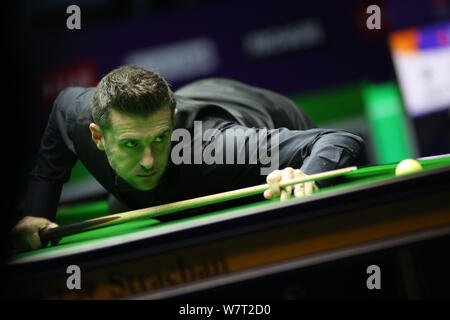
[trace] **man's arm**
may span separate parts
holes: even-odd
[[[310,194],[320,186],[325,186],[330,183],[326,181],[310,182],[280,189],[279,184],[284,181],[316,173],[357,165],[361,164],[361,157],[364,146],[364,141],[359,137],[346,131],[330,129],[315,129],[307,131],[318,134],[305,148],[293,153],[293,156],[285,166],[279,166],[284,170],[276,170],[269,174],[266,179],[270,189],[263,194],[266,198],[270,199],[274,197],[278,197],[282,200],[288,199],[293,192],[296,197],[299,197]],[[299,169],[298,163],[302,163],[300,169]],[[295,131],[293,137],[296,137]]]
[[[203,166],[203,171],[207,176],[211,186],[225,184],[233,188],[262,183],[266,180],[267,175],[275,170],[290,167],[301,170],[303,174],[312,174],[341,168],[358,164],[365,142],[359,137],[343,130],[332,129],[291,130],[284,128],[271,130],[254,128],[248,128],[234,124],[230,124],[219,131],[209,143],[205,144],[204,152],[213,149],[222,150],[223,154],[218,156],[223,158],[224,165]],[[245,154],[245,164],[242,164],[242,158]],[[229,157],[231,149],[233,154]],[[230,149],[230,145],[235,147]]]
[[[41,144],[35,166],[30,175],[27,195],[25,205],[25,215],[31,214],[53,220],[55,219],[56,211],[63,184],[69,179],[71,170],[77,159],[77,157],[68,142],[64,137],[67,137],[67,122],[66,111],[61,102],[64,102],[61,94],[56,101],[49,117],[48,123],[41,140]]]
[[[355,165],[359,163],[364,146],[364,142],[362,138],[347,131],[335,129],[313,129],[302,131],[291,131],[286,134],[287,139],[280,142],[285,146],[280,146],[280,150],[283,149],[283,156],[288,157],[291,153],[291,158],[285,163],[280,168],[293,166],[299,168],[306,174],[312,174]]]
[[[76,96],[78,90],[66,89],[56,99],[45,130],[41,142],[40,150],[37,157],[36,164],[30,175],[23,216],[22,218],[12,230],[13,240],[16,247],[20,250],[34,249],[40,247],[42,244],[39,237],[39,231],[43,229],[57,226],[52,222],[55,218],[58,204],[63,184],[69,179],[71,170],[77,159],[67,132],[70,119],[70,115],[68,109],[73,100]]]

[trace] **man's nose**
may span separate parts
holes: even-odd
[[[143,168],[148,170],[152,168],[154,163],[154,159],[150,146],[148,146],[144,149],[143,154],[140,163],[140,164]]]

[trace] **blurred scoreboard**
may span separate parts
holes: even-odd
[[[403,96],[406,110],[410,116],[415,117],[442,110],[450,107],[450,21],[419,28],[414,28],[397,31],[391,34],[389,42],[395,68]]]
[[[450,152],[450,26],[450,21],[446,21],[415,28],[402,29],[391,33],[389,37],[389,45],[394,66],[403,101],[406,116],[410,119],[412,131],[416,138],[418,150],[421,156],[430,156]]]

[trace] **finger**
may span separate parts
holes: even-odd
[[[296,169],[295,171],[294,169],[294,178],[300,178],[306,176],[300,169]]]
[[[303,185],[305,185],[304,190],[304,194],[307,195],[311,195],[313,191],[313,183],[311,182],[307,182]]]
[[[271,190],[265,190],[264,193],[264,197],[267,199],[271,199],[273,198]]]
[[[280,194],[280,201],[284,201],[290,198],[290,193],[284,189],[281,189]]]
[[[291,186],[286,186],[281,190],[280,201],[282,201],[286,200],[290,198],[292,194],[292,191],[293,187]],[[282,177],[281,182],[290,180],[294,178],[294,169],[292,168],[287,168],[282,171]]]
[[[29,233],[25,235],[25,239],[26,247],[28,247],[30,249],[37,249],[41,247],[42,245],[39,235],[38,231],[34,231],[36,232]]]
[[[296,184],[294,187],[294,196],[296,197],[300,197],[304,196],[304,185],[302,184]],[[300,169],[296,169],[294,173],[294,177],[297,178],[299,178],[305,176],[305,175]]]
[[[49,229],[59,227],[59,225],[55,223],[51,222],[53,223],[49,223],[44,229]]]
[[[280,189],[279,184],[281,180],[281,172],[278,170],[276,170],[267,176],[267,182],[269,186],[269,190],[271,191],[273,199],[274,198],[278,198],[280,195]]]
[[[304,188],[304,184],[297,184],[296,186],[295,184],[294,192],[294,196],[297,197],[303,197],[305,194]]]

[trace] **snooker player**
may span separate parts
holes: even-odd
[[[103,77],[95,88],[70,87],[62,91],[56,99],[42,138],[40,152],[30,178],[23,217],[12,230],[14,246],[20,251],[43,247],[39,234],[40,230],[57,226],[54,222],[62,186],[69,179],[71,170],[78,158],[110,195],[108,201],[110,213],[137,209],[235,189],[267,182],[270,186],[263,196],[268,199],[279,198],[284,201],[293,195],[297,197],[311,194],[319,185],[310,182],[280,189],[279,183],[285,180],[311,174],[356,165],[365,142],[359,137],[343,130],[316,128],[311,119],[291,100],[274,92],[226,79],[205,79],[194,82],[172,92],[167,82],[158,73],[136,66],[121,66]],[[278,166],[268,175],[261,175],[262,161],[250,162],[251,154],[245,155],[245,162],[210,163],[189,161],[197,155],[183,155],[184,162],[174,161],[174,134],[177,130],[188,130],[194,138],[187,144],[200,145],[200,152],[213,149],[226,159],[233,150],[232,157],[257,151],[265,146],[269,148],[272,156],[276,156]],[[213,130],[209,138],[205,140],[193,131],[199,122],[203,131]],[[235,144],[235,139],[243,134],[246,138]],[[252,137],[258,137],[256,144]]]

